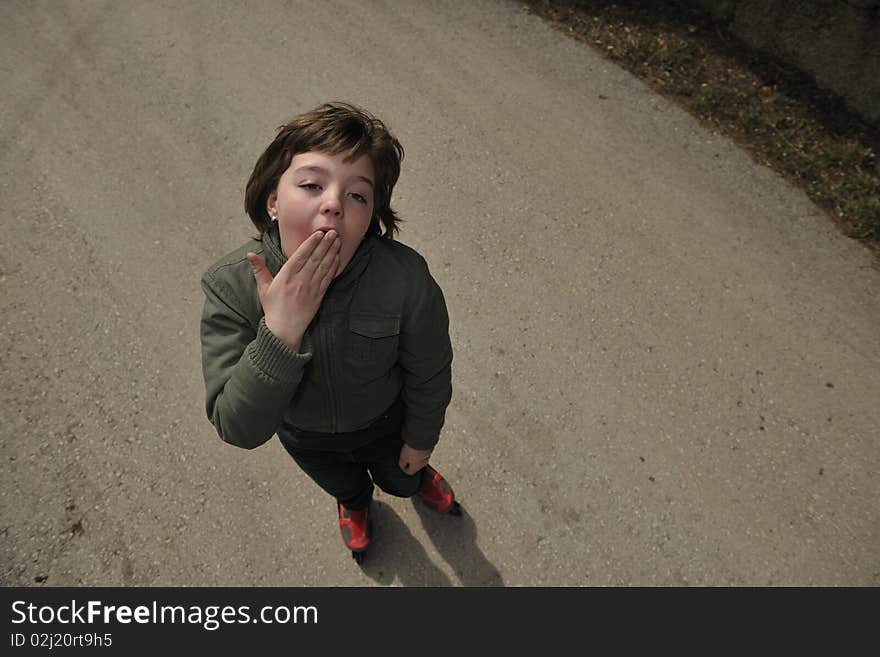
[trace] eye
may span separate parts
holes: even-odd
[[[366,197],[360,194],[356,193],[352,193],[351,196],[353,199],[359,203],[365,204],[368,202],[367,201]]]
[[[303,183],[299,185],[302,188],[312,190],[319,190],[321,189],[319,185],[315,183]]]

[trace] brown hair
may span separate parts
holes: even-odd
[[[268,196],[275,191],[282,175],[288,168],[294,155],[312,151],[335,155],[345,152],[351,153],[347,160],[355,160],[365,154],[371,158],[376,177],[373,216],[367,233],[392,239],[401,221],[390,205],[393,189],[399,177],[404,151],[402,146],[381,121],[362,109],[346,103],[331,102],[298,116],[279,128],[275,138],[258,159],[246,186],[245,197],[245,210],[261,235],[270,227],[271,221],[267,211]]]

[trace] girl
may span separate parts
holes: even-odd
[[[251,450],[276,434],[295,461],[317,484],[336,499],[341,535],[359,563],[370,542],[369,511],[374,483],[390,494],[402,497],[417,495],[438,512],[460,512],[449,484],[428,463],[439,437],[451,395],[451,351],[445,298],[420,254],[393,239],[399,220],[390,203],[398,177],[404,148],[379,119],[352,105],[329,102],[279,128],[278,135],[258,159],[246,189],[245,208],[260,235],[214,264],[201,278],[206,298],[200,326],[207,415],[224,441]]]

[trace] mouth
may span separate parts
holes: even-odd
[[[325,234],[331,230],[336,230],[332,227],[328,226],[324,226],[319,228],[316,230],[320,231]],[[338,232],[337,230],[337,234],[338,236]]]

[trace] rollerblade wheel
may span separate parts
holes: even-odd
[[[457,516],[461,516],[463,511],[461,505],[456,501],[454,501],[452,506],[448,512],[450,515]]]
[[[352,551],[352,556],[355,561],[358,565],[362,564],[365,558],[365,551]]]

